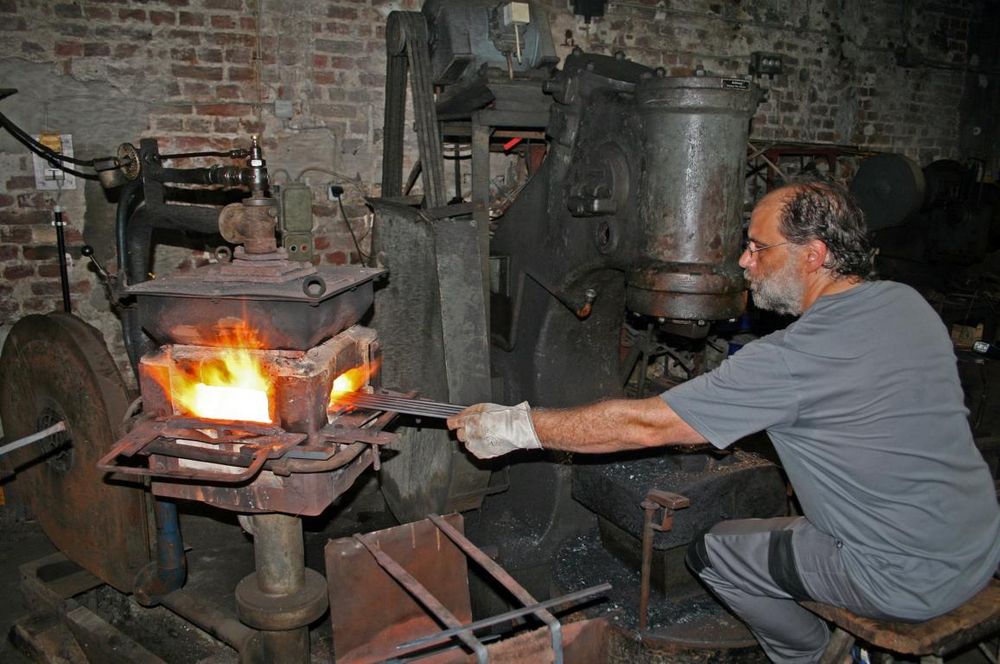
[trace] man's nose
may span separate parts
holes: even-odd
[[[749,265],[752,260],[752,255],[748,248],[744,248],[744,249],[740,256],[738,263],[741,268],[746,269]]]

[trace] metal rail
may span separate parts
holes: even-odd
[[[445,419],[463,411],[466,407],[464,406],[399,396],[383,394],[372,394],[361,392],[354,392],[337,398],[336,403],[362,408],[387,411],[424,417]]]

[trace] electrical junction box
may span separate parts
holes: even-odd
[[[526,24],[530,23],[530,5],[526,2],[511,2],[503,7],[503,19],[504,25],[519,24]]]
[[[33,153],[33,167],[35,179],[36,189],[46,191],[55,191],[71,189],[76,189],[76,177],[54,166],[47,160]],[[70,134],[43,134],[33,137],[38,141],[55,152],[70,157],[74,157],[72,139]]]
[[[312,208],[313,196],[312,191],[306,184],[294,182],[281,186],[280,193],[281,208],[280,227],[282,238],[282,245],[288,252],[289,259],[308,261],[313,258],[313,244],[312,240],[313,222]]]

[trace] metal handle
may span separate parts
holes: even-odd
[[[121,443],[99,460],[97,464],[98,469],[106,472],[133,475],[175,479],[194,480],[236,484],[250,480],[258,474],[266,462],[271,450],[267,447],[262,447],[255,451],[251,464],[241,473],[227,473],[215,471],[211,471],[180,469],[157,469],[117,465],[114,460],[120,455]]]

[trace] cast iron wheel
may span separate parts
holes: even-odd
[[[63,420],[68,430],[47,440],[16,451],[4,459],[6,466],[17,470],[11,485],[11,494],[27,503],[49,538],[67,557],[120,591],[131,592],[135,575],[150,559],[146,495],[141,486],[109,479],[95,467],[100,456],[114,444],[129,401],[128,392],[98,330],[69,314],[55,313],[44,315],[30,315],[13,326],[0,357],[0,412],[7,441],[21,438]]]

